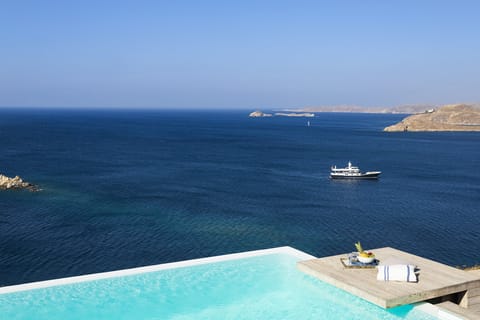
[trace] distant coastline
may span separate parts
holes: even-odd
[[[278,112],[272,113],[265,113],[259,110],[254,111],[249,114],[250,117],[270,117],[277,116],[300,117],[314,117],[316,113],[362,113],[385,114],[420,114],[433,110],[437,109],[441,106],[429,104],[416,104],[414,105],[406,105],[391,107],[367,107],[352,105],[321,106],[313,106],[298,108],[290,108],[278,110]]]
[[[248,117],[272,117],[276,116],[297,117],[315,117],[315,113],[327,112],[393,114],[401,114],[410,115],[396,124],[383,128],[386,132],[395,131],[480,131],[480,104],[453,104],[438,107],[431,105],[413,105],[401,106],[390,108],[377,108],[354,106],[307,107],[302,109],[285,109],[284,112],[266,113],[259,110],[250,113]]]
[[[422,113],[426,111],[426,110],[435,109],[439,107],[438,105],[426,104],[420,104],[416,105],[406,105],[391,107],[367,107],[352,105],[321,106],[312,106],[299,108],[285,109],[282,111],[289,112],[313,112],[317,113],[326,112],[363,113],[393,114],[413,114]]]

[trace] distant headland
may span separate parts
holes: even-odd
[[[415,114],[408,117],[396,124],[385,128],[384,131],[392,132],[397,131],[480,131],[480,105],[455,104],[453,105],[446,105],[438,109],[430,109],[420,114]]]
[[[7,176],[0,174],[0,190],[17,189],[25,189],[33,192],[40,191],[40,189],[36,186],[28,182],[23,181],[19,176],[15,176],[14,178],[7,177]]]

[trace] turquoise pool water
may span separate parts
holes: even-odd
[[[258,256],[119,277],[84,282],[11,293],[0,294],[0,319],[7,319],[193,319],[369,319],[396,320],[394,319],[427,320],[436,319],[412,306],[404,306],[386,311],[372,304],[306,275],[297,270],[295,264],[298,259],[286,254],[270,254]]]

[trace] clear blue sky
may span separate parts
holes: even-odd
[[[414,103],[480,102],[480,1],[261,1],[180,1],[157,1],[5,0],[0,3],[0,106],[105,107],[232,108],[275,108],[347,104],[369,106],[389,106]]]

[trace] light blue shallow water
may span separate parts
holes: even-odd
[[[128,276],[0,295],[0,319],[7,319],[204,319],[377,319],[388,320],[403,319],[430,320],[434,318],[410,306],[405,306],[388,310],[383,309],[306,275],[296,269],[296,259],[291,256],[283,254],[271,254],[260,256]]]

